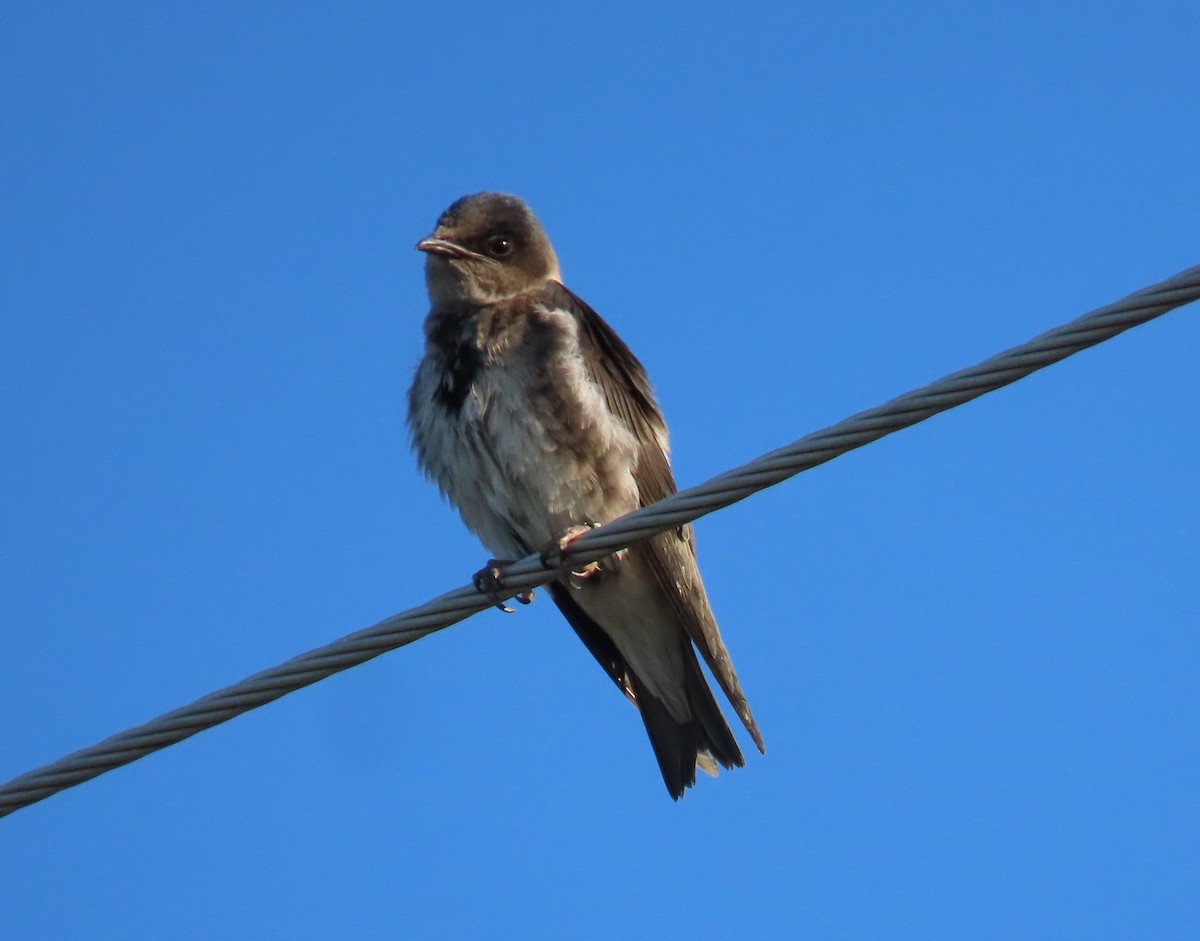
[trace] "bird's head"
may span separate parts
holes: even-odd
[[[541,225],[527,205],[517,197],[495,193],[481,193],[460,198],[442,213],[432,234],[418,243],[415,248],[426,253],[426,279],[431,302],[486,304],[507,299],[538,288],[548,280],[561,280],[557,259]]]

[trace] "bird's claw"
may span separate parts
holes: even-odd
[[[571,543],[584,534],[600,527],[600,523],[588,520],[581,524],[567,527],[543,547],[539,555],[541,563],[546,569],[561,569],[565,567],[564,555]],[[603,571],[604,567],[600,561],[592,561],[570,569],[567,574],[572,585],[577,588],[587,579]],[[623,556],[626,550],[621,550],[610,557],[615,560]]]
[[[501,568],[511,564],[511,560],[490,559],[485,567],[476,572],[472,578],[476,590],[485,595],[493,605],[506,613],[515,613],[513,609],[504,604],[507,597],[512,597],[524,606],[532,603],[534,596],[534,589],[526,589],[511,596],[500,587],[501,573]]]

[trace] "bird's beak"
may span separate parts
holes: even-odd
[[[473,252],[451,241],[436,237],[429,237],[417,243],[415,248],[419,251],[451,258],[472,258],[479,257]]]

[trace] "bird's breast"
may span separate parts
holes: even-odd
[[[588,372],[575,319],[565,310],[530,311],[522,323],[502,331],[481,331],[483,341],[429,350],[413,388],[410,417],[420,461],[490,551],[500,557],[515,557],[535,550],[568,526],[587,520],[604,522],[638,507],[638,491],[633,477],[638,443],[628,427],[611,412],[600,388]]]

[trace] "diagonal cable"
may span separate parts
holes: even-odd
[[[751,462],[611,522],[575,540],[564,561],[575,567],[737,502],[751,494],[875,440],[978,397],[1200,297],[1200,265],[967,368],[812,434]],[[453,624],[490,605],[472,586],[464,586],[332,643],[303,654],[45,766],[26,773],[0,787],[0,817],[149,754],[318,681]],[[513,593],[549,582],[557,573],[543,568],[535,554],[506,567],[501,587]]]

